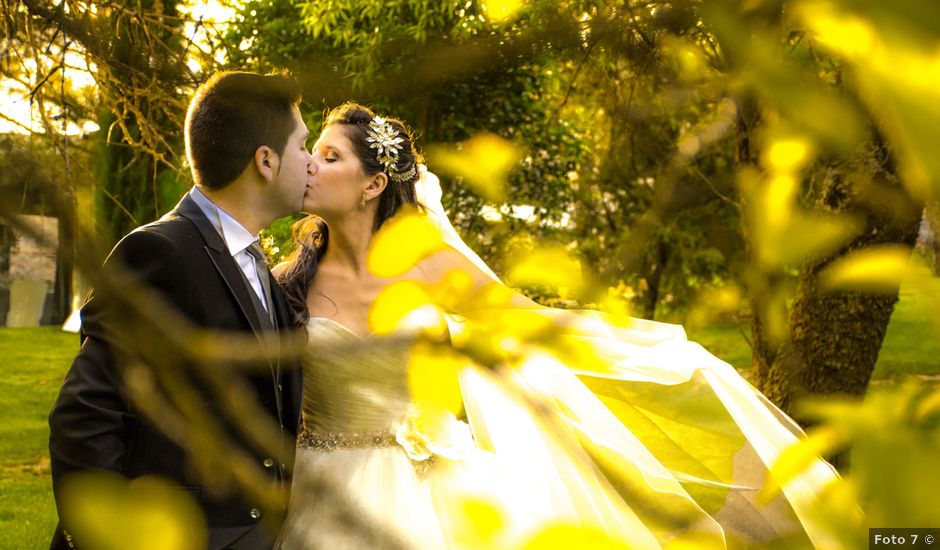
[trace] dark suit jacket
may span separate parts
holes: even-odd
[[[68,516],[58,495],[62,479],[72,472],[92,470],[115,472],[129,479],[148,474],[169,478],[191,491],[204,511],[209,528],[210,548],[270,546],[263,537],[256,528],[262,508],[244,498],[213,499],[187,466],[188,459],[183,449],[160,432],[128,402],[120,375],[120,363],[132,350],[123,350],[108,327],[116,315],[105,295],[93,293],[82,310],[81,349],[68,372],[59,396],[49,416],[51,469],[60,518]],[[105,262],[103,271],[122,263],[136,279],[156,290],[165,301],[197,326],[243,335],[275,330],[269,319],[261,319],[252,303],[252,292],[220,236],[188,194],[172,212],[155,222],[136,229],[118,243]],[[286,437],[296,436],[300,420],[302,376],[298,364],[280,360],[243,376],[260,404],[274,422],[280,422]],[[286,469],[245,440],[230,424],[228,434],[253,456],[274,481],[288,482]],[[289,327],[286,301],[271,277],[275,325]],[[81,548],[81,541],[72,541],[67,526],[60,525],[52,542],[52,549]],[[206,411],[216,416],[218,408],[206,399]]]

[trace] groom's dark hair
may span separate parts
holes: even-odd
[[[301,101],[301,91],[299,83],[287,73],[263,75],[255,73],[232,71],[216,73],[196,91],[188,109],[185,126],[186,153],[196,183],[213,190],[224,188],[238,177],[249,163],[260,146],[269,146],[280,156],[296,124],[291,109]]]

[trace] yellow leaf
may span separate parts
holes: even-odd
[[[692,326],[701,326],[723,314],[738,311],[742,301],[742,292],[736,285],[731,284],[721,287],[709,287],[702,290],[694,305],[686,316],[686,324]]]
[[[462,401],[457,372],[468,365],[469,360],[446,347],[418,344],[412,349],[408,363],[408,379],[412,397],[415,402],[427,403],[436,408],[447,410],[457,416],[462,410]]]
[[[801,138],[788,138],[774,140],[769,146],[764,153],[763,163],[770,169],[783,172],[792,172],[798,170],[809,160],[812,150],[810,142]]]
[[[614,288],[608,288],[606,296],[601,301],[598,305],[599,310],[607,314],[607,319],[616,326],[623,327],[628,327],[632,325],[633,320],[630,314],[630,304],[623,293]]]
[[[477,295],[473,278],[469,273],[460,269],[454,269],[447,272],[437,284],[431,285],[428,289],[434,300],[444,311],[453,312],[462,311],[471,308]]]
[[[855,218],[848,215],[820,214],[815,212],[792,211],[786,224],[776,226],[754,219],[756,239],[755,246],[758,260],[763,267],[769,269],[778,269],[782,267],[799,265],[803,261],[826,253],[841,245],[860,231],[862,224]]]
[[[789,332],[789,328],[786,304],[789,294],[785,285],[778,285],[770,290],[769,293],[763,304],[762,311],[764,327],[768,341],[777,344],[781,343],[787,336]]]
[[[521,547],[522,550],[567,550],[581,548],[595,550],[624,550],[632,547],[626,542],[613,539],[599,528],[558,523],[544,528]]]
[[[418,327],[431,332],[440,332],[446,330],[446,323],[425,288],[417,282],[411,281],[401,281],[392,284],[385,288],[377,297],[370,308],[368,319],[369,330],[373,333],[379,335],[387,335],[395,332],[406,326]]]
[[[452,515],[454,519],[453,534],[454,538],[462,548],[492,548],[501,546],[500,541],[505,529],[505,521],[504,514],[496,504],[475,496],[465,496],[458,499],[453,503],[454,511]]]
[[[167,480],[153,477],[141,477],[130,482],[116,475],[96,472],[74,474],[64,480],[62,488],[63,508],[68,523],[79,548],[94,548],[104,550],[117,550],[129,548],[144,550],[180,550],[203,547],[207,544],[207,532],[202,512],[192,497],[182,488]]]
[[[934,390],[932,393],[928,394],[926,398],[918,405],[917,409],[916,418],[919,420],[924,420],[936,415],[940,415],[940,390]]]
[[[663,36],[660,40],[660,46],[663,53],[667,56],[672,58],[679,72],[679,77],[683,82],[690,83],[705,77],[708,70],[708,62],[701,48],[690,42],[675,37]]]
[[[807,2],[799,5],[798,11],[815,34],[814,38],[827,47],[851,58],[866,59],[871,55],[877,44],[878,40],[870,23],[856,16],[852,16],[845,13],[837,13],[830,5],[819,2]]]
[[[763,210],[761,220],[770,229],[779,231],[789,223],[795,204],[795,200],[798,189],[798,183],[796,178],[789,174],[781,174],[770,178],[763,199]]]
[[[800,441],[784,450],[770,468],[770,473],[764,486],[758,496],[761,502],[766,503],[778,496],[782,487],[797,477],[806,470],[823,455],[836,451],[847,442],[847,436],[842,430],[830,425],[824,425],[807,435],[806,439]]]
[[[393,277],[401,275],[409,271],[423,259],[445,248],[440,232],[423,214],[412,208],[404,208],[395,216],[386,222],[373,239],[366,263],[370,272],[380,277]]]
[[[507,279],[512,284],[532,284],[546,286],[558,290],[563,296],[569,291],[577,291],[583,287],[583,283],[580,263],[560,247],[540,247],[522,255],[520,259],[511,263]]]
[[[940,55],[937,50],[935,35],[914,31],[900,18],[878,16],[874,11],[866,18],[835,2],[799,2],[793,10],[818,43],[845,60],[855,75],[861,97],[890,138],[895,156],[899,159],[901,180],[910,193],[922,200],[936,199],[939,192],[940,159],[934,152],[938,134],[936,123],[940,101]]]
[[[852,253],[835,261],[819,274],[822,287],[833,290],[858,290],[874,292],[897,292],[902,280],[909,271],[911,250],[907,247],[896,245],[884,245],[865,248]]]
[[[521,151],[509,141],[493,134],[482,133],[475,136],[458,147],[434,146],[428,148],[428,155],[441,170],[462,177],[474,190],[490,200],[500,202],[505,199],[506,178],[510,170],[522,157]]]
[[[494,282],[486,285],[479,293],[476,302],[482,309],[491,308],[499,308],[508,307],[512,301],[515,292],[510,288],[502,284]]]
[[[514,17],[523,5],[522,0],[484,0],[483,4],[487,15],[491,21],[499,24],[505,22]]]

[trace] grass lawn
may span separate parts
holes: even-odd
[[[906,284],[901,289],[899,300],[895,307],[873,374],[873,379],[879,381],[890,381],[910,374],[932,377],[940,377],[940,318],[934,308],[936,297],[927,297],[922,293],[929,292],[931,287]],[[713,324],[688,331],[689,339],[699,342],[710,351],[740,370],[751,369],[751,352],[745,337],[750,338],[750,325]],[[916,268],[913,277],[930,277],[926,267],[916,263]]]
[[[53,327],[28,329],[0,329],[0,355],[3,359],[0,376],[0,415],[4,420],[0,425],[0,548],[46,548],[57,520],[52,496],[47,447],[48,429],[46,418],[66,371],[78,349],[78,336],[64,333]],[[940,340],[935,318],[928,301],[911,288],[902,288],[901,299],[897,305],[876,367],[875,378],[886,382],[906,374],[940,375]],[[735,325],[717,324],[690,331],[690,337],[739,369],[750,368],[751,354],[741,330]]]
[[[61,332],[57,327],[15,329],[0,328],[0,413],[3,419],[0,427],[0,548],[21,549],[47,548],[56,523],[56,515],[52,495],[47,445],[48,435],[47,415],[57,394],[65,373],[79,347],[78,335]]]

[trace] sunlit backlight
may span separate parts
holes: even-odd
[[[191,20],[186,22],[183,29],[186,36],[191,37],[192,43],[199,50],[212,54],[214,60],[221,65],[226,62],[225,48],[214,47],[211,35],[224,30],[228,22],[234,19],[237,9],[237,4],[220,2],[216,0],[183,3],[179,8],[181,14],[189,17]],[[198,73],[202,71],[202,65],[194,56],[192,50],[186,64],[193,73]]]
[[[214,23],[231,21],[234,17],[237,9],[230,3],[222,3],[214,0],[183,3],[179,9],[181,13],[185,14],[196,20],[200,20]]]

